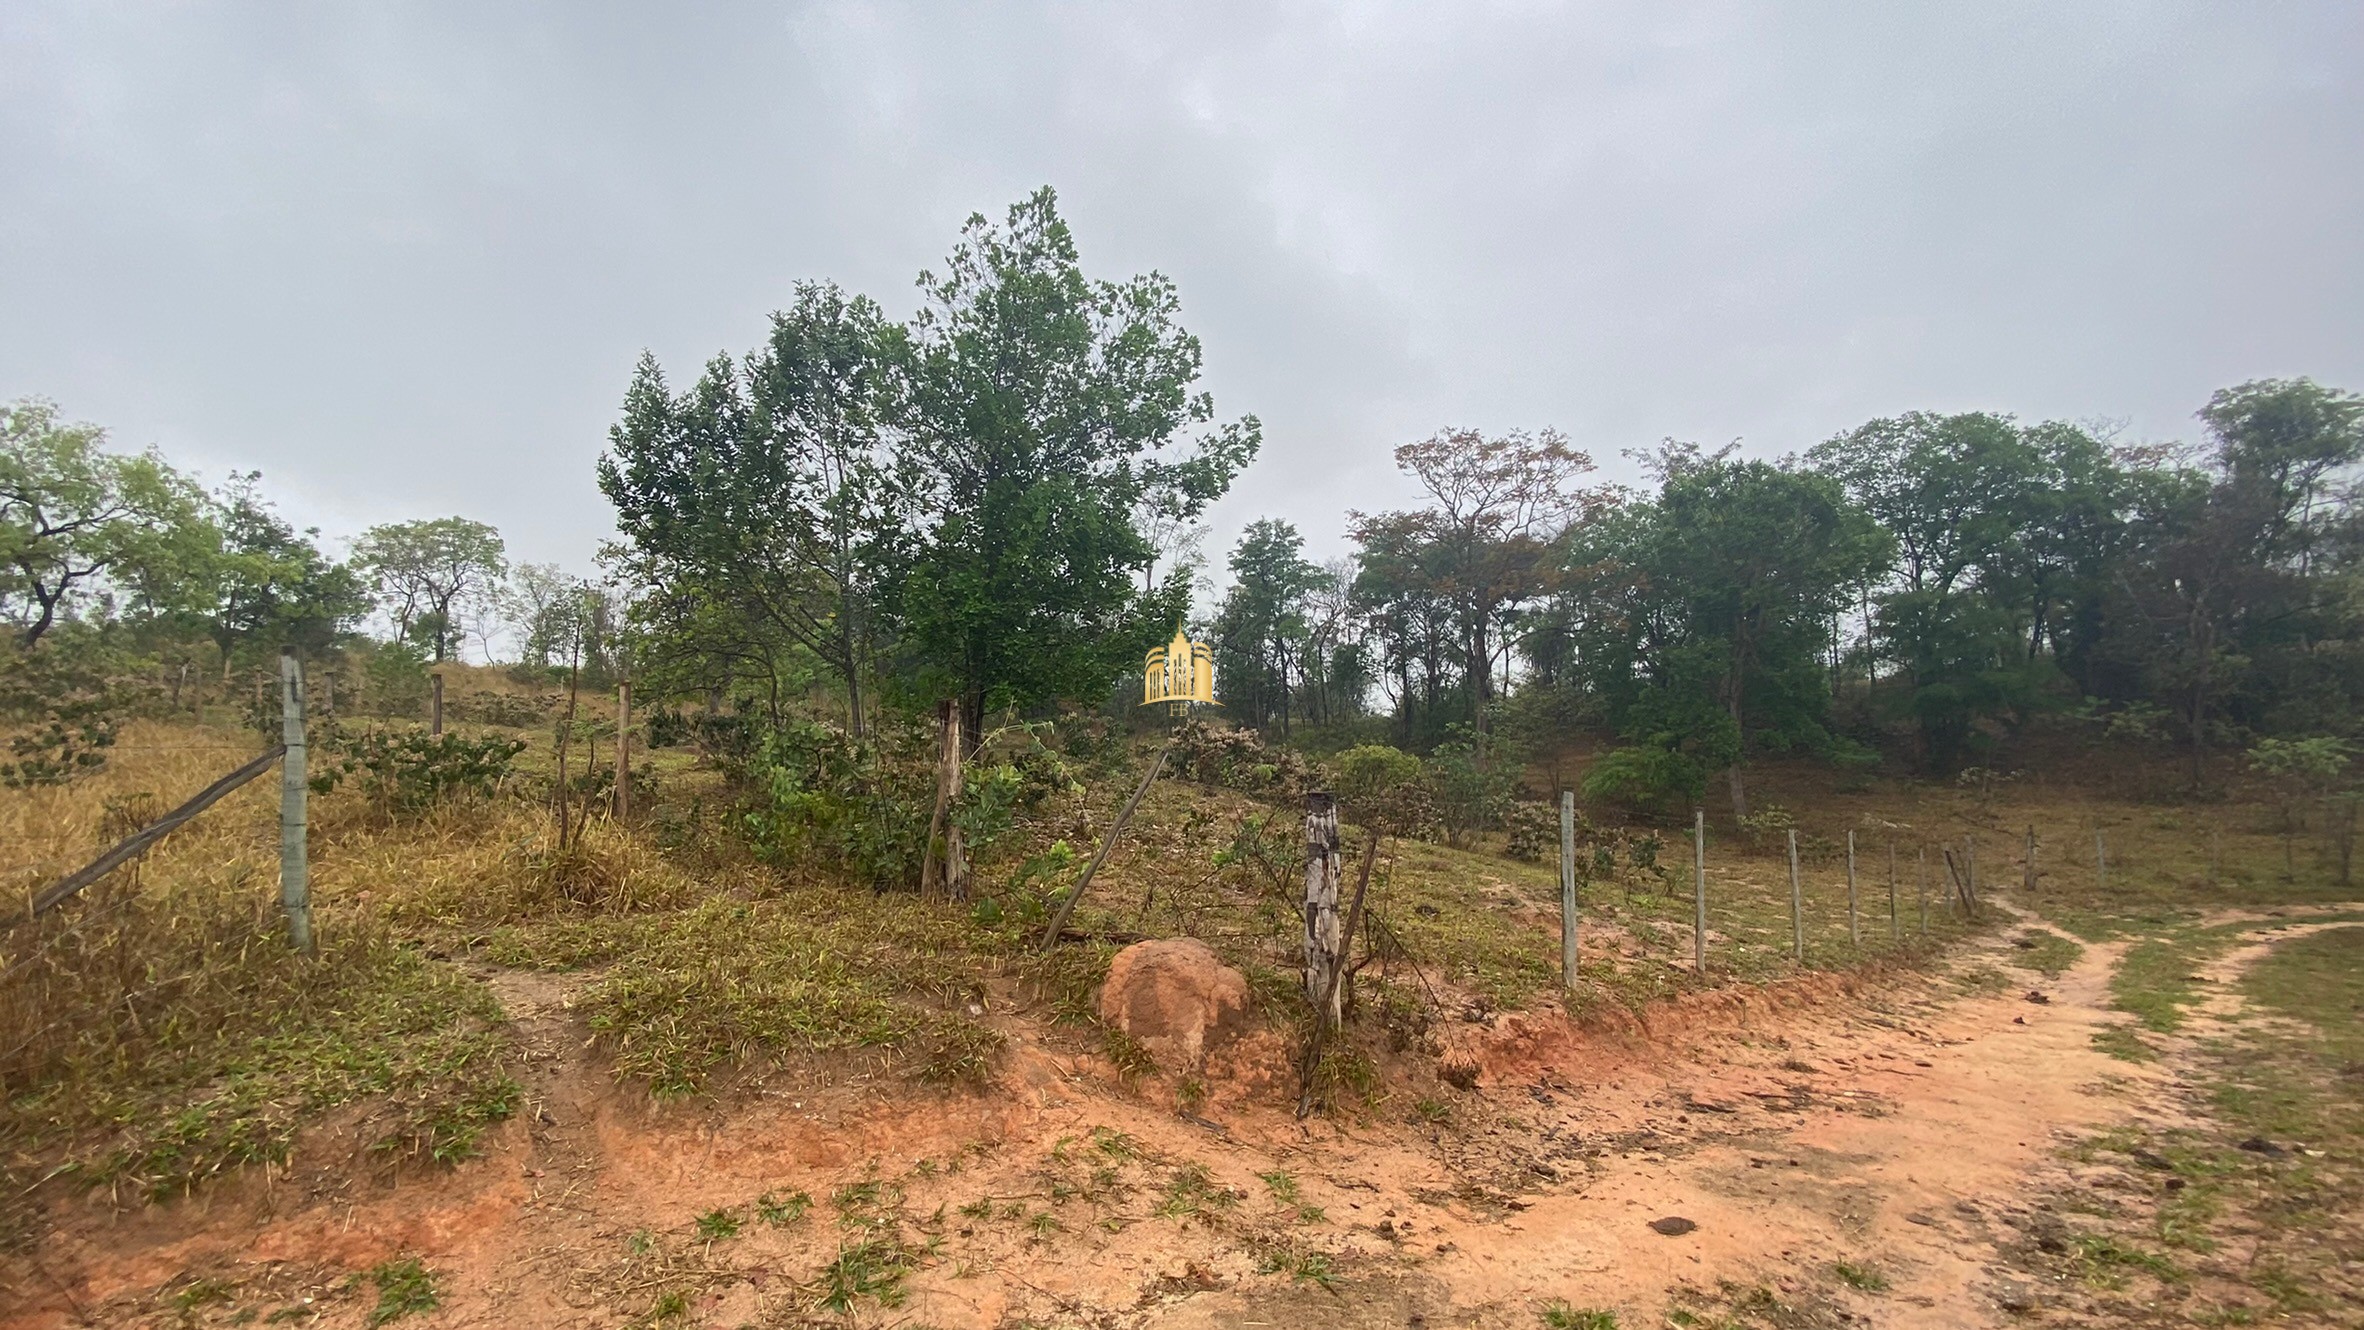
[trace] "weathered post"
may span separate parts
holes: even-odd
[[[968,871],[962,834],[954,814],[962,792],[963,716],[958,698],[943,701],[940,710],[942,724],[936,800],[927,847],[923,855],[922,896],[939,896],[956,900],[965,898]]]
[[[1574,829],[1574,798],[1572,790],[1562,790],[1560,805],[1560,872],[1562,917],[1561,940],[1562,986],[1572,990],[1576,985],[1580,965]]]
[[[627,679],[618,682],[617,745],[614,785],[615,789],[614,799],[615,815],[619,821],[628,820],[630,815],[630,763],[631,685]]]
[[[1702,977],[1705,973],[1707,918],[1707,903],[1704,867],[1704,809],[1695,809],[1694,846],[1695,890],[1695,971]]]
[[[1344,942],[1338,910],[1341,875],[1339,823],[1335,796],[1327,791],[1307,794],[1305,819],[1306,859],[1303,917],[1304,935],[1305,984],[1309,1003],[1315,1006],[1317,1021],[1336,1025],[1342,1017],[1342,986],[1331,981],[1342,960]]]
[[[2031,897],[2036,893],[2038,884],[2037,863],[2037,852],[2038,842],[2035,827],[2032,823],[2028,826],[2023,869],[2023,889]]]
[[[444,675],[439,671],[431,674],[431,715],[430,728],[431,736],[441,736],[444,730]]]
[[[1927,887],[1928,879],[1926,857],[1926,847],[1924,843],[1917,851],[1917,880],[1919,933],[1925,936],[1927,932],[1928,917],[1927,902]]]
[[[2097,877],[2097,887],[2101,890],[2107,890],[2107,858],[2105,833],[2097,827],[2095,834]]]
[[[1965,834],[1965,871],[1966,909],[1969,916],[1975,919],[1978,910],[1979,894],[1975,840],[1974,836]]]
[[[1897,890],[1897,860],[1895,843],[1891,835],[1888,846],[1888,871],[1887,886],[1888,912],[1892,945],[1900,936]]]
[[[1855,834],[1851,828],[1847,834],[1846,850],[1847,854],[1847,894],[1850,947],[1860,947]]]
[[[285,750],[282,762],[281,834],[281,892],[292,947],[308,956],[315,951],[308,891],[307,826],[308,785],[301,667],[291,652],[281,654],[282,742]]]
[[[1788,859],[1793,925],[1793,952],[1795,959],[1803,963],[1805,942],[1802,915],[1802,888],[1800,878],[1796,831],[1792,828],[1788,833]]]

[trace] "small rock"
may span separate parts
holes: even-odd
[[[1937,1221],[1931,1216],[1924,1212],[1913,1212],[1906,1216],[1907,1222],[1921,1226],[1934,1227]]]
[[[1957,1213],[1967,1218],[1982,1218],[1982,1213],[1978,1207],[1967,1200],[1956,1202],[1954,1208]]]
[[[2269,1157],[2281,1157],[2287,1153],[2283,1148],[2261,1137],[2253,1137],[2238,1143],[2237,1148],[2243,1151],[2260,1154]]]
[[[1649,1227],[1664,1236],[1680,1236],[1692,1232],[1698,1227],[1695,1222],[1685,1217],[1677,1216],[1668,1216],[1651,1221]]]
[[[2024,996],[2027,1002],[2040,1005],[2050,1005],[2051,998],[2040,990],[2031,990]]]
[[[2013,1282],[1999,1285],[1995,1292],[1996,1304],[2004,1310],[2016,1314],[2025,1314],[2036,1309],[2038,1302],[2035,1291],[2026,1285]]]
[[[2013,1023],[2017,1025],[2026,1025],[2025,1017],[2014,1017]]]

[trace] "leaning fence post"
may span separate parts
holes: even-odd
[[[1707,903],[1704,864],[1704,809],[1695,809],[1694,846],[1695,888],[1695,971],[1703,977],[1705,972],[1707,920],[1706,907]]]
[[[1850,945],[1859,948],[1860,942],[1856,861],[1855,833],[1851,828],[1847,834],[1847,896]]]
[[[1305,874],[1304,923],[1305,984],[1309,1001],[1315,1005],[1317,1021],[1327,1020],[1334,1025],[1341,1020],[1342,986],[1332,986],[1331,975],[1342,961],[1343,941],[1338,906],[1341,873],[1339,827],[1335,795],[1327,792],[1312,792],[1306,796],[1305,832],[1307,857]]]
[[[1562,922],[1561,935],[1561,966],[1563,987],[1573,989],[1577,983],[1580,961],[1578,930],[1573,791],[1563,789],[1560,802],[1560,871]]]
[[[280,657],[283,743],[281,816],[281,892],[292,947],[310,955],[315,949],[308,893],[307,830],[307,772],[303,680],[300,666],[292,652]]]
[[[1788,858],[1793,926],[1793,952],[1796,959],[1803,963],[1805,942],[1802,915],[1802,890],[1800,879],[1796,831],[1792,828],[1788,833]]]

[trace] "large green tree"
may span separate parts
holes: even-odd
[[[379,525],[367,529],[354,546],[354,564],[372,578],[382,605],[396,625],[398,640],[420,642],[438,663],[446,659],[461,642],[463,614],[477,602],[497,595],[507,571],[504,543],[495,527],[457,516]]]
[[[1303,539],[1292,523],[1264,518],[1249,525],[1228,561],[1233,583],[1220,604],[1213,629],[1218,683],[1223,701],[1235,720],[1261,727],[1277,719],[1282,734],[1289,733],[1295,684],[1306,677],[1310,656],[1316,648],[1312,640],[1311,595],[1323,583],[1324,571],[1303,557]]]
[[[318,530],[297,531],[260,493],[260,472],[234,473],[209,501],[210,539],[201,565],[188,580],[202,586],[202,594],[189,596],[191,610],[217,648],[225,678],[238,652],[294,646],[314,653],[326,649],[370,611],[370,599],[358,573],[329,559],[318,547]]]
[[[184,586],[186,571],[205,545],[202,491],[152,452],[126,456],[105,450],[105,432],[97,426],[61,421],[52,402],[27,398],[0,408],[0,611],[18,626],[20,645],[30,648],[82,600],[111,585]]]
[[[2117,474],[2105,450],[2086,430],[2060,422],[2025,427],[2006,416],[1980,412],[1946,415],[1918,412],[1869,422],[1814,448],[1809,458],[1894,537],[1898,556],[1883,583],[1862,589],[1878,606],[1870,627],[1875,658],[1893,662],[1903,677],[1889,693],[1916,725],[1925,764],[1941,770],[1957,764],[1984,719],[2039,706],[2056,674],[2042,648],[2079,624],[2078,607],[2093,605],[2116,532]]]
[[[1352,519],[1372,579],[1366,590],[1374,602],[1401,600],[1387,620],[1423,636],[1440,625],[1419,610],[1434,605],[1450,614],[1456,672],[1465,690],[1469,724],[1482,733],[1489,723],[1489,708],[1498,695],[1497,666],[1507,675],[1514,629],[1522,609],[1549,586],[1551,541],[1595,496],[1578,485],[1593,463],[1556,431],[1511,431],[1493,436],[1467,428],[1446,430],[1395,450],[1396,463],[1419,483],[1430,501],[1421,509]]]
[[[973,215],[941,274],[922,274],[923,308],[903,332],[894,424],[916,514],[913,548],[896,590],[901,642],[926,692],[960,699],[973,737],[987,708],[1099,694],[1178,623],[1187,606],[1188,579],[1175,575],[1144,592],[1140,579],[1157,552],[1139,522],[1145,508],[1186,523],[1223,492],[1260,444],[1255,418],[1217,424],[1210,394],[1193,390],[1201,369],[1201,345],[1179,325],[1174,283],[1155,272],[1116,282],[1088,279],[1050,188],[1013,205],[1000,225]]]
[[[653,592],[644,602],[654,648],[669,661],[734,662],[760,671],[774,694],[790,653],[824,662],[845,690],[852,732],[864,732],[866,684],[874,669],[882,594],[906,557],[909,486],[897,484],[879,429],[895,340],[875,303],[826,284],[805,283],[790,310],[774,314],[768,342],[739,364],[718,355],[689,392],[672,395],[653,359],[643,356],[598,474],[627,542],[618,552],[630,576]]]
[[[1790,467],[1674,448],[1659,459],[1664,481],[1655,500],[1634,502],[1577,530],[1566,547],[1571,580],[1588,589],[1577,656],[1596,690],[1610,700],[1611,720],[1642,748],[1677,755],[1692,773],[1724,769],[1735,816],[1749,813],[1743,768],[1753,751],[1827,748],[1829,683],[1823,657],[1830,620],[1889,556],[1889,537],[1826,476]]]

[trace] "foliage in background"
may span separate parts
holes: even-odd
[[[328,794],[350,778],[381,809],[417,813],[455,796],[490,797],[510,775],[513,761],[526,745],[522,740],[503,735],[468,736],[452,731],[436,737],[420,727],[371,726],[350,733],[330,731],[317,742],[321,757],[314,765],[309,782],[316,793]]]

